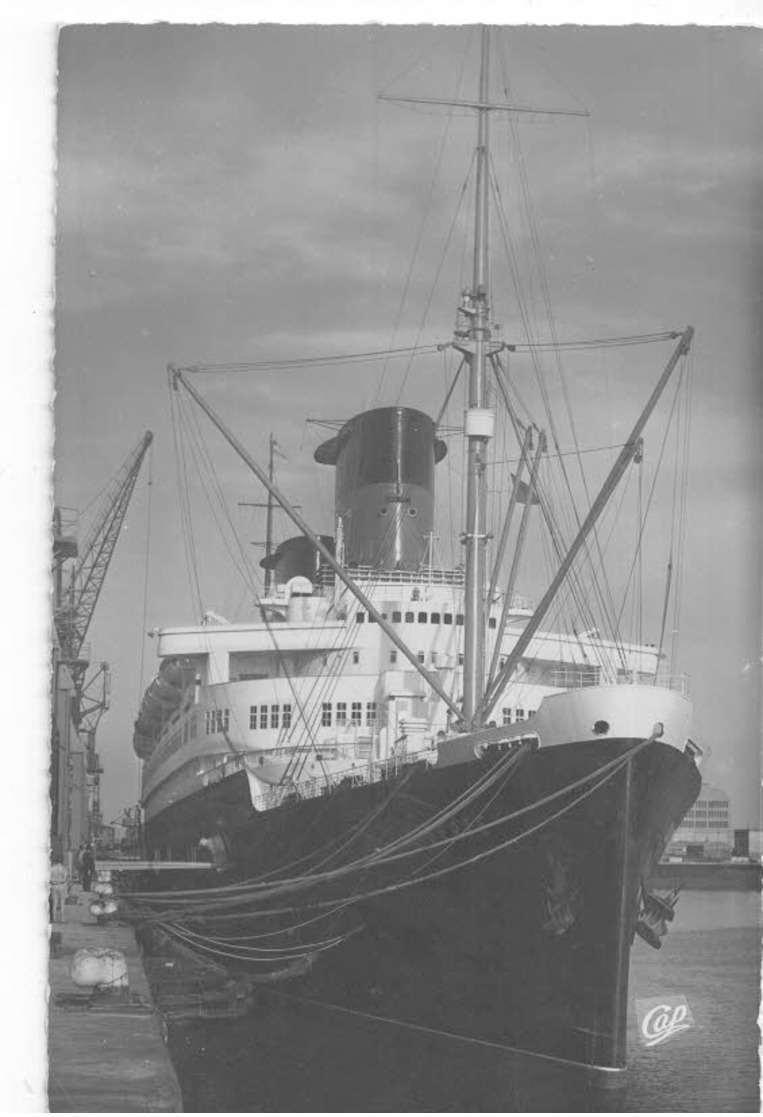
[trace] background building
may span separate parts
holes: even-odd
[[[703,783],[700,794],[692,808],[688,811],[681,824],[676,830],[666,852],[668,856],[680,856],[689,859],[725,860],[732,855],[733,835],[730,825],[730,798],[726,792]]]

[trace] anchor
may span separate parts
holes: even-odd
[[[578,902],[580,895],[580,889],[574,879],[572,870],[550,850],[546,850],[546,856],[549,873],[545,887],[545,905],[547,918],[540,930],[555,937],[564,935],[576,923]]]
[[[637,934],[646,942],[655,949],[660,949],[662,945],[662,938],[667,934],[668,928],[667,924],[673,921],[675,914],[675,907],[682,884],[677,885],[668,895],[661,895],[655,892],[646,892],[642,883],[642,903],[635,929]]]

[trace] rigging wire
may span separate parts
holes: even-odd
[[[151,550],[151,517],[153,482],[153,444],[149,447],[148,458],[147,497],[146,526],[146,546],[144,568],[144,586],[140,636],[140,659],[138,677],[139,691],[136,705],[139,710],[144,690],[144,672],[147,630],[147,608],[149,577],[149,566]],[[137,774],[136,801],[140,800],[141,791],[143,762],[139,759]]]
[[[177,367],[179,371],[190,374],[211,374],[245,372],[280,371],[296,370],[330,365],[353,364],[408,357],[412,354],[416,355],[438,352],[441,343],[428,343],[430,344],[349,353],[298,358],[287,358],[256,361],[246,361],[215,363],[194,363]]]
[[[655,738],[651,735],[595,771],[552,794],[502,817],[483,824],[469,832],[454,835],[419,849],[404,850],[378,863],[381,867],[411,856],[416,856],[452,842],[456,843],[505,824],[509,820],[537,809],[581,786],[590,785],[573,799],[539,821],[483,850],[420,877],[413,877],[346,896],[310,901],[311,910],[318,910],[345,901],[357,903],[420,885],[445,876],[491,857],[525,840],[564,816],[593,794],[628,766],[637,755],[654,742]],[[218,900],[215,918],[220,922],[289,914],[298,909],[283,907],[261,911],[254,910],[250,904],[254,896],[251,892],[238,900]],[[301,882],[288,882],[290,888],[270,891],[269,896],[277,900],[279,896],[319,884],[328,883],[328,874],[317,874],[316,878]],[[247,906],[245,911],[220,911],[243,901]],[[360,863],[348,867],[342,875],[367,866]],[[132,894],[129,900],[144,899],[153,894]],[[142,920],[147,918],[144,910],[137,913]],[[339,873],[330,874],[330,879],[337,879]]]
[[[453,118],[453,114],[449,112],[446,116],[446,120],[429,184],[422,215],[404,283],[393,327],[391,342],[393,345],[397,337],[415,266],[418,256],[428,216],[432,208],[433,197]],[[416,335],[416,346],[423,328],[442,264],[441,262],[431,287],[429,298]],[[385,360],[374,399],[380,401],[389,362]],[[460,90],[464,72],[467,50],[463,54],[461,64],[456,83],[456,99]],[[403,383],[398,392],[397,399],[399,400],[409,374],[413,357],[412,353],[405,373]],[[460,207],[462,198],[459,198],[454,219],[455,223]],[[443,255],[447,252],[447,247],[451,237],[449,232]]]
[[[518,308],[524,329],[528,337],[532,339],[532,329],[524,302],[513,243],[505,216],[500,189],[494,174],[491,174],[491,182],[502,239],[513,276]],[[540,390],[557,454],[561,455],[561,449],[548,393],[541,368],[536,358],[535,351],[531,349],[532,361],[537,383]],[[580,522],[575,503],[569,476],[564,464],[564,460],[560,457],[561,470],[566,486],[569,499],[562,501],[561,505],[567,512],[571,511],[579,529]],[[597,584],[595,589],[604,617],[611,616],[608,610],[602,587]],[[591,561],[589,544],[587,540],[582,548],[589,562]],[[496,372],[496,381],[505,389],[504,378]],[[615,643],[619,643],[619,635],[615,628],[611,626]],[[504,398],[508,408],[511,409],[507,393]],[[497,357],[493,367],[501,367]],[[505,377],[506,382],[512,383],[511,378]]]
[[[524,157],[513,115],[509,113],[507,124],[511,134],[510,147],[515,152],[524,207],[535,255],[537,271],[552,338],[551,347],[563,393],[569,423],[575,446],[579,452],[578,440],[566,378],[560,354],[549,286],[542,262],[541,245],[531,199]],[[604,615],[611,626],[614,609],[614,602],[605,571],[602,582],[596,586],[596,593]],[[559,438],[539,365],[535,363],[536,372],[546,408],[549,426],[556,449],[560,451]],[[491,159],[491,180],[505,242],[510,239],[497,178]],[[569,506],[579,529],[581,523],[567,471],[562,460],[562,470],[569,498]],[[591,501],[583,465],[578,453],[578,464],[588,506]],[[510,86],[505,70],[504,58],[501,54],[500,59],[502,68],[505,94],[510,100]],[[516,266],[511,259],[515,287],[520,302],[520,289]],[[595,524],[592,533],[595,548],[599,548],[597,528]],[[590,562],[589,544],[586,540],[584,550]],[[615,641],[619,638],[617,632],[613,630]]]
[[[686,366],[684,361],[676,384],[672,402],[661,444],[654,475],[647,500],[646,510],[643,514],[640,506],[641,496],[639,492],[639,530],[634,554],[631,564],[622,602],[618,616],[618,621],[622,616],[632,581],[640,563],[643,537],[649,512],[651,507],[671,425],[678,401],[682,398],[681,389]],[[638,592],[634,596],[634,610],[638,605],[639,597]],[[641,639],[639,634],[639,644]]]
[[[432,355],[453,345],[449,340],[403,347],[315,356],[214,363],[192,363],[177,366],[178,370],[190,375],[200,375],[278,371],[296,371],[318,367],[368,363],[407,358],[409,361],[420,356]],[[525,340],[506,342],[506,348],[512,351],[531,354],[548,350],[588,351],[659,343],[680,338],[680,332],[666,330],[647,334],[614,336],[600,338],[547,341],[536,341],[530,336]],[[471,175],[469,171],[462,193],[468,185]],[[87,507],[91,506],[98,496]]]
[[[198,912],[229,909],[243,903],[249,904],[256,898],[274,898],[340,879],[360,870],[371,868],[385,868],[394,863],[425,854],[452,841],[459,842],[481,833],[486,833],[548,806],[590,784],[594,785],[583,797],[610,778],[653,741],[653,737],[631,746],[619,755],[561,787],[534,801],[489,821],[473,831],[443,838],[412,849],[406,847],[440,827],[452,817],[456,804],[450,804],[430,820],[368,855],[335,869],[302,877],[288,878],[261,885],[225,885],[203,890],[179,890],[166,892],[130,893],[129,903],[147,903],[154,906],[182,901],[186,909]],[[514,762],[515,756],[510,752],[474,785],[463,792],[459,799],[459,811],[503,776],[510,760]],[[531,830],[512,838],[508,844],[527,836],[540,827],[535,825]],[[258,914],[282,914],[281,910]],[[562,810],[571,809],[577,799]],[[547,817],[540,825],[553,820]]]
[[[148,452],[147,498],[146,523],[146,546],[143,577],[144,584],[143,601],[141,620],[141,648],[138,679],[139,685],[138,706],[142,697],[144,689],[144,668],[146,644],[147,604],[148,597],[149,569],[151,547],[151,530],[152,522],[151,517],[153,484],[152,457],[153,445]]]
[[[197,615],[201,615],[203,611],[202,597],[199,580],[192,521],[190,499],[188,491],[188,473],[183,444],[179,429],[181,424],[177,394],[172,385],[171,376],[168,375],[167,383],[169,396],[178,489],[180,518],[191,604]]]
[[[417,342],[425,326],[442,269],[446,258],[468,186],[472,176],[476,158],[475,152],[464,180],[453,216],[429,292],[416,335]],[[412,360],[410,358],[396,396],[396,402],[399,402],[408,380],[412,366]]]
[[[671,674],[675,673],[678,650],[680,629],[679,623],[682,601],[682,589],[687,519],[687,508],[691,435],[691,416],[694,382],[693,372],[694,362],[693,354],[689,355],[690,374],[687,380],[687,390],[683,403],[683,423],[684,431],[683,436],[678,524],[678,556],[676,566],[676,579],[677,585],[674,601],[671,661]]]

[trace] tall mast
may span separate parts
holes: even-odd
[[[464,535],[465,552],[465,631],[463,697],[463,715],[467,723],[471,721],[481,702],[484,687],[485,661],[486,501],[486,452],[493,425],[492,415],[486,412],[486,357],[490,340],[488,282],[488,219],[489,129],[488,85],[489,69],[489,32],[483,26],[481,38],[481,59],[478,100],[478,133],[476,167],[476,192],[472,291],[466,293],[462,309],[468,314],[471,325],[467,358],[469,363],[468,409],[466,415],[467,461],[466,528]]]
[[[503,342],[491,340],[489,291],[488,227],[489,165],[489,114],[495,111],[513,113],[540,113],[550,115],[589,116],[586,110],[551,109],[488,101],[489,71],[489,30],[484,26],[481,31],[481,65],[477,100],[406,97],[379,94],[381,100],[465,108],[478,114],[474,260],[472,289],[464,291],[459,308],[460,320],[453,344],[469,364],[468,406],[465,417],[465,431],[467,439],[467,489],[465,530],[462,538],[465,546],[465,562],[463,720],[469,724],[484,718],[486,589],[487,545],[486,518],[486,468],[487,446],[494,433],[495,413],[488,406],[486,386],[486,360],[503,349]]]
[[[268,561],[272,555],[273,533],[273,499],[272,492],[268,490],[266,517],[265,557]],[[269,442],[269,465],[268,474],[272,486],[274,482],[274,451],[275,439],[271,431]],[[273,573],[268,563],[265,573],[265,595],[269,596],[273,578]]]

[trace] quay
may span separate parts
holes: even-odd
[[[674,888],[679,886],[685,890],[694,891],[761,891],[762,868],[760,864],[752,861],[726,861],[722,862],[698,861],[662,861],[656,866],[651,879],[651,885],[663,888]]]
[[[182,1112],[182,1099],[179,1084],[167,1050],[162,1019],[153,1002],[133,928],[119,923],[100,923],[90,912],[91,895],[74,886],[65,909],[65,923],[52,923],[51,954],[49,965],[48,1045],[48,1108],[52,1112]],[[73,984],[70,974],[73,956],[80,948],[100,948],[121,951],[127,963],[129,989],[94,994]]]

